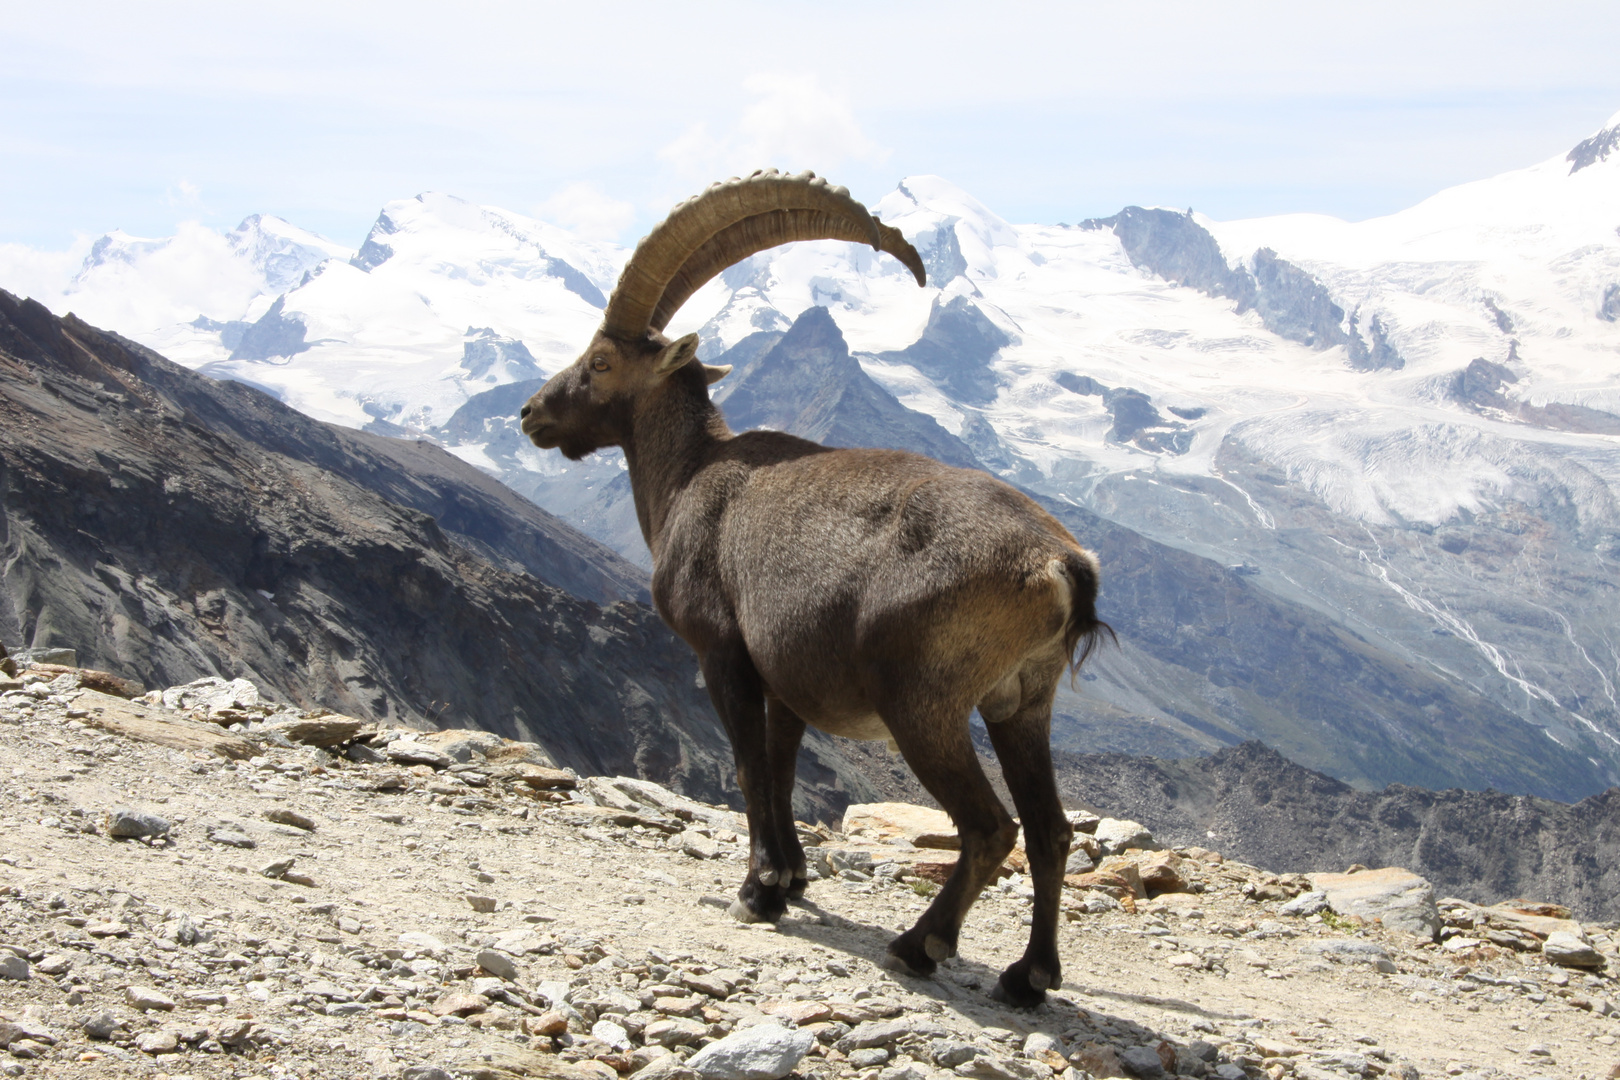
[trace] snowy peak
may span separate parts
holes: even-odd
[[[1570,164],[1569,173],[1573,174],[1598,162],[1606,160],[1620,148],[1620,112],[1610,119],[1605,127],[1573,147],[1565,158]]]
[[[227,237],[228,244],[263,275],[268,292],[279,293],[296,286],[313,269],[329,259],[347,260],[353,253],[350,249],[294,225],[278,217],[255,214],[243,220]]]

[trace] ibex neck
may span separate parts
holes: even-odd
[[[708,456],[708,448],[732,435],[720,412],[709,399],[706,386],[699,378],[686,378],[687,373],[673,374],[662,389],[639,402],[632,416],[629,435],[623,442],[640,529],[657,565],[665,527],[674,504]]]

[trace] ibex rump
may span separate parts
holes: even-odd
[[[1036,1004],[1062,980],[1055,929],[1070,832],[1057,794],[1049,750],[1050,714],[1057,681],[1106,628],[1095,617],[1097,563],[1053,517],[995,477],[903,452],[828,448],[776,431],[730,432],[706,387],[729,371],[698,362],[696,334],[669,341],[661,330],[690,294],[723,269],[759,251],[794,240],[831,238],[866,242],[899,258],[924,282],[922,262],[910,244],[846,194],[809,174],[784,177],[772,171],[718,185],[678,207],[638,245],[606,308],[603,325],[578,361],[551,379],[523,408],[523,431],[541,448],[558,448],[572,460],[611,445],[625,452],[640,525],[654,559],[653,594],[662,618],[696,650],[710,696],[732,742],[750,829],[750,866],[732,913],[743,920],[775,920],[807,885],[806,864],[790,808],[797,752],[806,724],[856,739],[890,739],[959,829],[962,855],[948,881],[918,922],[889,945],[890,962],[925,976],[954,952],[966,912],[1015,844],[1017,827],[979,767],[968,727],[974,708],[983,716],[1022,821],[1035,892],[1032,933],[1024,956],[1001,974],[998,997],[1022,1005]]]

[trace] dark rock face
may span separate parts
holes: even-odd
[[[1599,317],[1611,322],[1620,320],[1620,283],[1612,283],[1606,286],[1599,309]]]
[[[1134,443],[1144,449],[1182,454],[1190,448],[1193,434],[1178,422],[1168,420],[1153,406],[1148,396],[1132,388],[1107,389],[1103,393],[1104,401],[1115,420],[1107,437],[1113,441]]]
[[[1605,160],[1620,147],[1620,125],[1599,132],[1577,144],[1565,157],[1571,164],[1570,172],[1571,175],[1598,162]]]
[[[1075,374],[1071,372],[1063,371],[1054,375],[1054,382],[1073,393],[1085,396],[1100,396],[1108,389],[1092,377]]]
[[[1388,341],[1387,330],[1378,315],[1373,316],[1367,328],[1370,344],[1362,338],[1358,328],[1359,312],[1351,314],[1347,350],[1350,366],[1360,371],[1397,370],[1404,368],[1405,360]]]
[[[398,232],[398,225],[383,211],[379,216],[362,245],[350,262],[354,266],[368,273],[388,260],[395,252],[382,238]]]
[[[692,655],[638,602],[645,580],[633,568],[435,447],[383,439],[316,423],[246,386],[203,379],[123,339],[0,292],[0,637],[12,645],[75,645],[81,662],[160,687],[208,674],[248,677],[277,697],[376,719],[465,724],[543,743],[563,762],[594,771],[640,774],[724,799],[731,788],[729,750],[700,688]],[[559,581],[596,597],[589,601],[556,586]]]
[[[1228,266],[1216,239],[1187,213],[1130,206],[1110,218],[1082,221],[1082,228],[1112,228],[1133,265],[1145,269],[1168,281],[1194,288],[1211,296],[1225,297],[1236,301],[1239,312],[1255,306],[1255,282],[1247,272]]]
[[[1058,754],[1059,783],[1066,799],[1145,823],[1162,843],[1203,845],[1274,871],[1341,871],[1351,864],[1403,866],[1430,879],[1440,893],[1484,903],[1519,897],[1564,902],[1587,920],[1620,918],[1620,787],[1571,804],[1495,791],[1425,790],[1393,783],[1379,792],[1361,791],[1297,764],[1257,742],[1248,742],[1204,758],[1173,760],[1117,755]]]
[[[914,245],[923,261],[929,284],[942,288],[956,277],[966,273],[967,265],[954,227],[957,219],[951,218],[929,233],[915,238]]]
[[[911,365],[947,390],[958,400],[970,405],[984,405],[994,400],[998,388],[989,364],[1001,348],[1014,343],[1014,339],[998,327],[967,297],[957,296],[942,305],[936,300],[921,338],[906,349],[880,354],[882,359]]]
[[[1511,334],[1514,329],[1514,324],[1510,316],[1500,308],[1493,298],[1486,297],[1483,302],[1498,329],[1505,334]]]
[[[906,408],[861,370],[827,308],[817,306],[804,311],[790,329],[754,360],[742,363],[727,381],[736,380],[722,401],[724,414],[734,431],[763,427],[790,432],[828,445],[912,449],[952,465],[977,467],[973,453],[932,418]],[[717,359],[719,363],[732,362],[729,353]]]
[[[240,320],[235,320],[224,322],[199,315],[190,325],[197,328],[218,333],[222,345],[227,349],[234,351],[240,344],[244,334],[254,324]]]
[[[1268,247],[1255,251],[1252,272],[1228,265],[1216,239],[1187,213],[1129,206],[1113,217],[1083,221],[1081,228],[1112,228],[1133,265],[1174,283],[1197,289],[1212,297],[1234,299],[1238,313],[1255,309],[1267,328],[1278,335],[1320,350],[1347,343],[1349,339],[1343,328],[1344,310],[1334,303],[1325,287],[1307,272],[1280,257]]]
[[[1254,255],[1254,275],[1258,286],[1255,307],[1268,329],[1282,337],[1299,342],[1316,349],[1323,349],[1347,343],[1348,337],[1343,328],[1344,312],[1331,298],[1320,282],[1300,268],[1280,258],[1270,248],[1260,248]]]
[[[491,328],[477,328],[469,327],[467,333],[469,340],[464,343],[464,354],[460,366],[473,378],[484,378],[496,364],[504,364],[514,372],[520,372],[532,379],[541,375],[538,363],[521,340],[499,335]]]
[[[546,262],[548,274],[560,280],[566,289],[583,299],[597,309],[604,309],[606,305],[606,298],[584,273],[563,260],[548,256]]]
[[[263,361],[278,357],[289,357],[309,349],[313,344],[305,340],[306,328],[301,316],[283,314],[285,295],[277,298],[266,313],[258,320],[244,329],[229,359]]]
[[[1498,410],[1529,424],[1549,429],[1585,433],[1620,434],[1620,416],[1584,406],[1552,402],[1540,407],[1511,398],[1504,391],[1504,386],[1518,382],[1518,376],[1505,366],[1477,358],[1458,374],[1451,393],[1454,399],[1477,411],[1488,409]]]

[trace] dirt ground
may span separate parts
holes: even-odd
[[[678,1077],[693,1048],[757,1023],[799,1024],[818,1038],[795,1072],[801,1078],[1075,1080],[1091,1075],[1300,1077],[1610,1077],[1620,1064],[1615,976],[1552,968],[1539,955],[1483,946],[1463,954],[1370,928],[1277,915],[1278,901],[1245,897],[1266,874],[1230,863],[1196,862],[1200,893],[1177,893],[1089,915],[1071,907],[1061,929],[1064,987],[1034,1012],[999,1007],[985,992],[1022,949],[1029,906],[1017,874],[987,892],[969,915],[959,956],[926,981],[883,969],[885,943],[923,909],[930,886],[887,848],[831,833],[821,846],[868,862],[812,883],[807,898],[778,925],[740,926],[724,910],[741,879],[746,841],[743,819],[711,807],[697,814],[591,806],[592,796],[506,782],[480,757],[446,768],[357,763],[330,751],[221,733],[231,743],[166,746],[104,730],[109,698],[59,680],[41,691],[0,693],[0,961],[26,962],[27,978],[0,979],[0,1076],[314,1078],[451,1076]],[[106,814],[122,807],[163,817],[166,838],[110,839]],[[1141,1047],[1157,1050],[1164,1072],[1142,1063]]]

